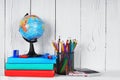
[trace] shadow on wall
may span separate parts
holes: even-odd
[[[52,35],[51,25],[48,23],[50,22],[44,21],[45,23],[45,30],[42,36],[42,37],[39,38],[37,43],[38,43],[39,48],[42,48],[40,49],[39,50],[40,54],[46,53],[44,51],[45,49],[43,48],[47,48],[49,43],[50,45],[52,41],[50,41],[50,39]],[[52,49],[52,46],[51,47]]]

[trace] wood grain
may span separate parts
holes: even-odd
[[[51,44],[53,39],[54,41],[55,33],[55,0],[32,0],[32,14],[38,15],[44,22],[45,24],[45,31],[43,35],[39,40],[38,38],[38,42],[34,45],[36,46],[36,50],[41,54],[46,53],[54,54],[54,51],[52,45]]]
[[[63,41],[64,39],[64,41],[69,38],[74,39],[75,37],[78,41],[78,44],[76,49],[75,50],[75,68],[80,68],[80,67],[84,68],[88,68],[101,71],[104,71],[105,69],[110,70],[120,70],[120,66],[119,62],[120,58],[119,59],[120,53],[120,44],[120,36],[119,38],[120,31],[120,27],[119,29],[120,23],[120,1],[118,0],[32,0],[31,8],[32,14],[34,14],[40,17],[45,23],[45,31],[42,37],[38,39],[38,41],[35,45],[35,51],[39,54],[46,53],[48,52],[52,54],[54,53],[53,47],[51,45],[52,40],[56,39],[60,36]],[[29,13],[30,9],[30,0],[6,0],[6,9],[5,11],[4,8],[4,0],[0,0],[0,23],[1,27],[0,32],[0,36],[4,38],[0,38],[0,59],[1,57],[0,62],[4,63],[3,62],[3,58],[2,58],[4,54],[7,55],[3,57],[5,57],[11,56],[14,49],[16,49],[20,50],[20,54],[25,54],[27,53],[29,48],[29,44],[23,39],[19,32],[19,25],[20,21],[26,13]],[[0,70],[2,69],[3,71],[3,65],[4,64],[0,65]],[[4,24],[4,20],[6,20],[6,24]],[[4,12],[6,11],[6,15]],[[4,51],[4,47],[5,48],[5,52]]]
[[[12,53],[14,49],[16,49],[20,50],[20,54],[24,54],[28,52],[29,47],[27,46],[29,46],[27,42],[24,40],[19,32],[19,27],[20,21],[24,16],[26,13],[30,13],[29,12],[30,3],[29,0],[6,0],[6,32],[5,30],[6,34],[6,53],[7,57],[10,56],[12,56]]]
[[[81,37],[80,35],[81,41],[81,56],[82,54],[81,59],[82,57],[81,62],[82,60],[81,64],[82,68],[88,68],[96,70],[104,71],[105,67],[105,0],[81,0]]]
[[[70,38],[72,39],[76,39],[78,40],[78,44],[76,49],[75,50],[75,66],[76,68],[80,68],[80,0],[74,0],[76,1],[72,0],[56,0],[56,37],[57,41],[59,37],[60,36],[62,40],[66,41],[69,37],[70,40]]]
[[[3,63],[4,65],[4,28],[5,30],[4,25],[4,19],[5,21],[4,16],[5,16],[4,13],[4,8],[5,4],[4,6],[4,0],[0,0],[0,75],[1,75],[5,74],[3,73],[4,67]]]
[[[120,58],[120,1],[118,0],[107,0],[107,57],[106,55],[107,59],[106,65],[107,71],[112,70],[120,70],[120,62],[119,64]]]

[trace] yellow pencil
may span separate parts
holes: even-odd
[[[52,44],[56,52],[58,52],[57,45],[56,47],[55,42],[52,42]]]

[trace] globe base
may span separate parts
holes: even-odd
[[[39,55],[34,52],[30,52],[26,55],[29,57],[41,57],[43,55]]]
[[[34,47],[33,43],[37,42],[37,39],[32,40],[30,41],[24,38],[26,41],[30,43],[30,46],[29,51],[27,55],[29,57],[39,57],[43,55],[38,54],[40,55],[36,54],[36,53],[34,49]]]

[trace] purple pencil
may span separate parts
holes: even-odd
[[[64,53],[66,53],[66,47],[65,43],[63,43],[64,49]]]

